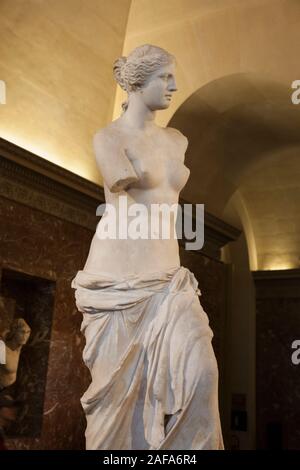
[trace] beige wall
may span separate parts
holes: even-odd
[[[243,197],[247,202],[248,214],[254,234],[257,256],[257,265],[261,270],[290,269],[300,267],[300,147],[291,145],[265,155],[247,180],[242,184],[240,190]],[[300,126],[298,131],[300,135]]]
[[[240,449],[255,449],[256,445],[256,364],[255,360],[256,352],[256,320],[255,287],[249,267],[249,241],[243,232],[237,241],[229,244],[222,250],[222,260],[231,265],[231,273],[228,280],[228,304],[225,336],[226,340],[225,351],[225,382],[224,386],[225,404],[224,414],[226,418],[224,433],[229,446],[235,443],[238,438]],[[232,394],[244,394],[246,398],[246,407],[248,423],[247,431],[230,431],[232,400]],[[246,216],[241,208],[242,202],[239,195],[235,195],[225,208],[225,215],[234,220],[242,219],[245,224]]]
[[[106,125],[111,119],[116,87],[112,74],[112,63],[122,50],[130,0],[50,0],[0,0],[0,79],[5,81],[7,90],[7,105],[0,105],[0,136],[28,150],[92,181],[101,183],[102,179],[96,166],[92,148],[92,136],[96,130]]]

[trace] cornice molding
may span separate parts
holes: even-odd
[[[252,271],[252,275],[255,281],[259,281],[280,280],[300,279],[300,269],[287,269],[285,270],[266,270]],[[299,291],[300,289],[300,283],[299,285]]]
[[[104,192],[102,188],[70,172],[15,145],[0,138],[0,195],[14,201],[21,203],[89,229],[94,230],[99,220],[96,216],[97,206],[104,201]]]
[[[272,299],[276,298],[287,299],[300,298],[300,269],[288,269],[286,270],[277,270],[255,271],[252,272],[256,290],[256,297],[258,300],[265,299]]]
[[[103,188],[63,168],[16,145],[0,137],[0,156],[5,158],[18,164],[34,171],[38,175],[43,175],[49,178],[50,181],[55,181],[62,184],[65,187],[69,187],[96,199],[101,198],[104,200],[104,193]]]

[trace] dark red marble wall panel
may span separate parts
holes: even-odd
[[[262,449],[270,448],[277,449],[300,449],[300,365],[293,364],[291,356],[294,350],[290,347],[294,340],[300,340],[300,273],[298,269],[298,277],[292,277],[285,279],[256,280],[257,297],[256,304],[257,313],[256,322],[257,345],[256,358],[256,371],[257,448]]]
[[[213,344],[214,348],[220,368],[222,369],[224,356],[223,350],[224,346],[224,341],[226,317],[227,273],[228,266],[223,263],[202,255],[193,251],[185,251],[180,249],[181,264],[189,268],[194,273],[199,285],[201,291],[200,302],[203,308],[208,315],[211,327],[214,333]]]
[[[93,234],[90,230],[4,198],[0,198],[0,210],[1,220],[0,231],[1,253],[0,265],[2,269],[7,268],[51,280],[56,284],[54,306],[44,404],[42,431],[40,436],[35,438],[25,437],[8,440],[11,449],[79,449],[84,447],[84,420],[79,399],[89,383],[89,375],[82,361],[82,350],[84,346],[84,340],[80,332],[81,314],[77,312],[74,300],[74,292],[70,286],[71,280],[79,269],[82,269],[86,259]]]

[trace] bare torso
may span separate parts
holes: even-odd
[[[128,208],[134,203],[141,203],[149,209],[149,215],[145,223],[151,224],[150,204],[177,204],[180,192],[186,183],[190,173],[189,169],[184,165],[184,156],[187,145],[187,139],[180,133],[174,129],[157,127],[154,132],[148,133],[138,129],[124,129],[118,120],[106,128],[110,132],[114,132],[139,178],[137,182],[132,183],[124,190],[117,192],[111,192],[104,180],[104,187],[106,203],[113,205],[118,211],[119,203],[119,196],[125,197]],[[96,232],[93,238],[84,270],[91,273],[106,273],[117,278],[124,278],[133,274],[163,271],[180,265],[178,241],[174,235],[167,239],[161,239],[161,232],[158,239],[118,239],[99,239]],[[98,228],[103,224],[105,217],[99,221]],[[132,220],[129,216],[128,223]]]

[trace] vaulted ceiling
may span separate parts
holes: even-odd
[[[269,269],[284,269],[298,266],[300,259],[300,108],[292,104],[290,98],[290,90],[279,83],[275,83],[254,74],[237,74],[220,78],[199,89],[179,108],[171,120],[170,125],[181,129],[184,134],[189,136],[189,146],[186,157],[186,161],[191,170],[190,179],[182,194],[185,199],[195,202],[204,201],[208,211],[231,223],[244,229],[249,238],[252,233],[254,243],[248,243],[252,268]],[[228,206],[231,202],[238,206],[228,217]],[[247,227],[243,226],[243,215],[247,212]]]

